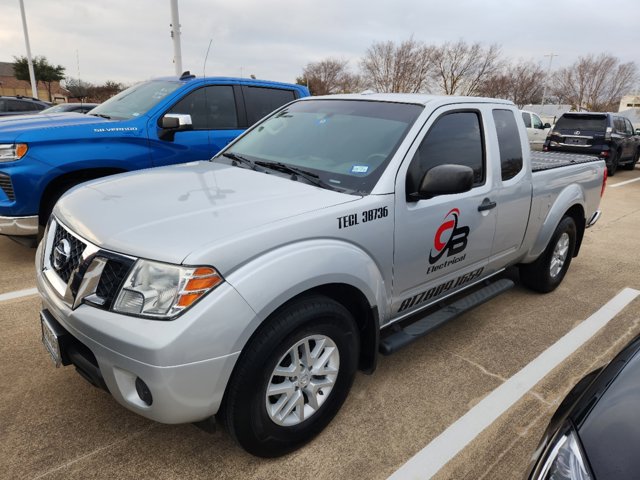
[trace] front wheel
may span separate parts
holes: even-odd
[[[572,217],[566,216],[561,220],[553,234],[550,241],[545,250],[533,263],[520,265],[520,278],[523,284],[533,290],[543,293],[547,293],[553,291],[562,281],[569,267],[575,248],[577,234],[577,230],[575,222]]]
[[[275,314],[245,348],[234,371],[218,417],[238,443],[248,452],[261,457],[276,457],[290,452],[313,438],[331,421],[346,399],[355,375],[359,353],[359,338],[353,317],[344,306],[324,296],[308,296],[294,301]]]

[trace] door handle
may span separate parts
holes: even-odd
[[[490,210],[496,207],[496,202],[492,202],[489,198],[485,198],[482,203],[482,204],[478,206],[478,211],[480,212],[488,210]]]

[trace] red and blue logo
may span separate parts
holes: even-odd
[[[464,251],[467,245],[467,238],[470,232],[469,227],[465,226],[458,227],[460,213],[459,209],[455,208],[448,212],[439,228],[438,228],[434,237],[433,245],[429,257],[429,263],[433,264],[439,261],[446,253],[448,257],[455,255]]]

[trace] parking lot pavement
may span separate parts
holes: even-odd
[[[379,368],[373,376],[358,374],[348,401],[329,427],[307,446],[283,458],[268,460],[254,458],[240,450],[222,430],[211,435],[191,425],[168,426],[151,422],[125,410],[104,393],[90,386],[70,367],[55,370],[41,344],[38,319],[39,299],[33,296],[0,302],[0,326],[2,330],[0,374],[2,392],[0,407],[0,478],[76,479],[95,478],[251,478],[306,477],[323,478],[386,478],[489,394],[626,287],[640,289],[640,253],[636,246],[640,212],[640,181],[612,188],[615,184],[640,177],[640,170],[619,173],[611,179],[602,205],[603,217],[585,236],[580,256],[575,259],[563,284],[553,293],[540,296],[519,286],[450,323],[390,357],[380,357]],[[600,331],[473,440],[435,476],[439,479],[520,479],[553,410],[575,382],[593,368],[609,360],[630,339],[640,332],[640,299],[636,299]],[[0,238],[0,293],[33,287],[33,251]]]
[[[4,236],[0,236],[0,294],[8,292],[30,288],[35,286],[34,276],[35,272],[34,265],[35,249],[25,247],[15,242]]]

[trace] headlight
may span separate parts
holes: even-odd
[[[561,435],[557,435],[553,443],[547,451],[547,457],[544,461],[543,466],[533,480],[594,480],[583,454],[575,431],[568,426]]]
[[[138,260],[125,281],[114,303],[113,310],[122,313],[166,319],[172,318],[195,303],[199,299],[222,282],[222,278],[214,268],[206,266],[198,267],[185,267],[144,260]]]
[[[6,162],[18,160],[22,158],[27,152],[28,148],[27,144],[20,143],[18,144],[0,144],[0,162]]]

